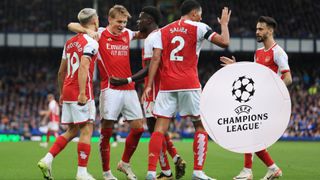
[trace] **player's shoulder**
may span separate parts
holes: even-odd
[[[157,29],[153,31],[146,37],[146,41],[154,39],[157,35],[158,32],[159,34],[160,30],[161,29]]]
[[[86,39],[87,43],[87,44],[92,45],[95,47],[98,47],[99,46],[98,42],[88,35],[86,34],[85,34],[82,36]]]
[[[280,45],[277,44],[272,48],[274,56],[277,60],[278,58],[280,59],[284,58],[287,59],[288,57],[288,56],[284,50]]]
[[[284,49],[278,44],[275,44],[273,48],[272,46],[272,50],[276,52],[278,52],[285,53]]]
[[[54,100],[52,100],[49,102],[49,106],[52,107],[56,106],[57,104],[58,103]]]
[[[202,22],[195,21],[189,20],[188,20],[183,21],[187,24],[189,24],[195,26],[202,26],[203,27],[208,26],[208,25]]]
[[[72,36],[68,39],[67,38],[66,44],[73,42],[78,40],[80,36],[81,38],[82,34],[83,33],[78,33]]]
[[[207,29],[210,27],[208,25],[202,22],[193,21],[189,20],[187,20],[183,21],[187,24],[194,26],[197,26],[195,27],[203,29]]]
[[[98,32],[102,32],[106,30],[106,28],[104,27],[99,27],[98,30]]]
[[[257,49],[256,52],[264,51],[264,47],[261,47]]]
[[[129,33],[130,34],[135,32],[133,31],[132,30],[128,28],[124,28],[122,32],[123,33]]]

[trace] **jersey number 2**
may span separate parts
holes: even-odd
[[[179,56],[175,54],[182,50],[185,44],[185,40],[180,36],[176,36],[172,39],[171,43],[173,44],[177,42],[178,40],[179,44],[179,45],[171,51],[170,56],[170,60],[173,61],[183,61],[184,57],[183,56]]]
[[[68,60],[67,64],[68,62],[67,66],[68,64],[67,71],[67,77],[70,77],[71,75],[71,79],[73,77],[75,72],[76,72],[79,67],[80,63],[78,54],[75,51],[72,55],[72,57],[70,53],[67,53],[67,62]]]

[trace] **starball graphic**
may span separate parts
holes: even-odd
[[[249,101],[254,94],[255,92],[254,86],[254,82],[252,79],[245,76],[241,76],[233,82],[232,87],[232,96],[236,98],[234,99],[241,103],[245,103]]]

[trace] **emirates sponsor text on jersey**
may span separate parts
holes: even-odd
[[[128,56],[129,46],[127,45],[115,45],[107,43],[106,42],[106,46],[107,50],[110,50],[111,55],[116,56]]]

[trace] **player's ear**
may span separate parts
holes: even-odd
[[[198,11],[195,9],[193,9],[190,13],[190,14],[194,19],[197,15]]]
[[[109,25],[110,23],[111,22],[113,18],[112,19],[109,15],[108,18]]]

